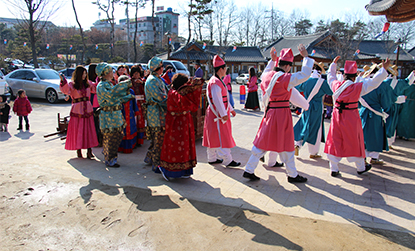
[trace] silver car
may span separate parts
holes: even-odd
[[[11,94],[17,94],[19,89],[25,89],[27,97],[44,98],[50,103],[54,103],[61,99],[65,99],[66,96],[61,92],[59,88],[60,82],[60,78],[58,72],[54,70],[50,69],[19,69],[12,72],[5,76],[6,80],[8,84],[11,89]]]

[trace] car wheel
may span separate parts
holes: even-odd
[[[58,97],[57,92],[53,89],[48,89],[46,92],[46,98],[49,103],[56,103],[58,99]]]

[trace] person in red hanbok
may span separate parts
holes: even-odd
[[[209,105],[206,111],[204,126],[202,146],[207,147],[208,164],[218,164],[222,163],[226,166],[238,166],[242,163],[233,160],[230,148],[232,148],[236,145],[232,136],[232,129],[230,115],[235,116],[236,113],[228,102],[229,96],[227,88],[222,79],[226,74],[226,63],[216,54],[213,59],[213,64],[215,75],[211,77],[207,85],[207,97]]]
[[[193,169],[196,165],[195,134],[193,120],[191,113],[198,110],[201,96],[202,86],[202,82],[200,78],[195,79],[190,82],[185,74],[180,73],[173,75],[171,88],[169,91],[167,101],[166,130],[162,147],[159,167],[163,176],[167,181],[169,177],[176,178],[182,177],[187,178],[193,174]]]
[[[257,89],[258,91],[258,86],[257,82],[258,80],[256,74],[255,68],[251,67],[249,70],[249,80],[247,84],[248,88],[248,94],[245,105],[244,109],[260,110],[258,94]]]
[[[357,75],[357,65],[355,61],[346,61],[344,68],[344,81],[337,81],[336,72],[337,63],[341,56],[337,56],[333,61],[328,70],[328,82],[333,92],[333,98],[334,108],[331,122],[324,151],[326,153],[330,163],[331,176],[335,177],[340,174],[338,164],[343,157],[346,157],[349,162],[355,162],[358,174],[363,174],[371,169],[371,164],[365,164],[365,151],[364,138],[361,119],[357,109],[359,98],[377,88],[387,76],[387,69],[390,64],[389,58],[382,62],[382,68],[371,78],[364,79],[363,82],[354,83]]]
[[[277,152],[286,166],[286,170],[288,177],[288,182],[292,183],[297,182],[306,182],[307,178],[299,175],[296,169],[294,159],[294,136],[291,113],[289,106],[289,101],[291,97],[293,87],[294,87],[306,81],[310,77],[314,61],[309,57],[304,45],[300,44],[298,47],[300,54],[304,57],[301,71],[293,74],[289,73],[291,69],[294,58],[293,52],[290,48],[281,50],[278,67],[274,67],[274,70],[269,73],[272,77],[264,95],[264,102],[266,109],[265,113],[253,143],[252,154],[245,168],[244,177],[253,180],[260,180],[254,173],[260,159],[268,151]],[[272,63],[277,60],[275,48],[271,48],[271,53]]]
[[[145,107],[144,105],[146,101],[145,100],[145,95],[144,88],[145,80],[142,79],[143,73],[142,69],[140,65],[134,65],[131,69],[131,79],[133,87],[131,88],[133,89],[135,94],[138,111],[136,116],[137,128],[137,142],[138,146],[140,146],[144,144],[145,134],[145,130],[146,126],[145,121]]]
[[[87,71],[83,66],[77,66],[73,74],[71,82],[67,83],[66,78],[61,74],[60,90],[67,95],[70,95],[72,100],[72,105],[70,113],[70,118],[68,126],[67,135],[65,146],[65,150],[77,150],[77,154],[79,158],[83,158],[81,149],[87,149],[87,158],[94,158],[91,147],[96,147],[98,144],[93,115],[93,108],[90,101],[91,92],[91,88],[95,88],[95,86],[88,84]]]
[[[137,141],[137,134],[136,117],[138,113],[138,108],[135,99],[131,99],[124,103],[123,104],[122,113],[126,123],[124,130],[124,135],[118,149],[118,152],[128,153],[132,153],[134,148],[136,147]],[[122,75],[118,77],[118,83],[130,80],[129,75]],[[131,95],[135,97],[134,90],[131,88],[128,90]]]

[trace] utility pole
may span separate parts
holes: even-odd
[[[272,32],[272,41],[274,41],[274,14],[273,7],[273,3],[272,3],[271,18],[271,22],[272,22],[271,26]]]

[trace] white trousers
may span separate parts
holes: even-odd
[[[317,155],[319,152],[321,143],[322,131],[322,127],[321,124],[317,134],[316,143],[314,144],[306,143],[308,146],[309,154],[312,155]],[[301,141],[295,141],[295,145],[301,147],[303,144],[303,140],[299,140]]]
[[[231,149],[229,148],[207,148],[207,152],[208,162],[213,162],[217,160],[218,159],[223,159],[223,164],[226,165],[227,165],[232,162],[233,159],[231,153]]]
[[[278,155],[279,155],[282,162],[285,163],[287,176],[295,178],[298,174],[298,173],[295,166],[294,155],[294,151],[290,152],[279,152]],[[255,146],[253,146],[251,152],[252,154],[249,159],[245,167],[245,172],[253,174],[259,162],[259,159],[263,156],[264,156],[267,151],[260,149]]]
[[[396,130],[394,134],[391,138],[387,138],[388,144],[388,146],[390,146],[395,142],[396,134]]]
[[[373,159],[379,159],[379,154],[381,153],[372,151],[366,151],[365,149],[366,157],[369,157]]]
[[[327,154],[330,164],[330,169],[332,172],[336,172],[339,171],[338,165],[342,157],[338,157],[330,154]],[[356,167],[358,172],[366,170],[365,169],[365,163],[364,158],[356,157],[347,157],[348,162],[355,162]]]
[[[276,164],[278,155],[279,155],[278,152],[269,151],[268,164],[268,166],[272,167],[273,166]],[[281,156],[280,159],[281,161]]]

